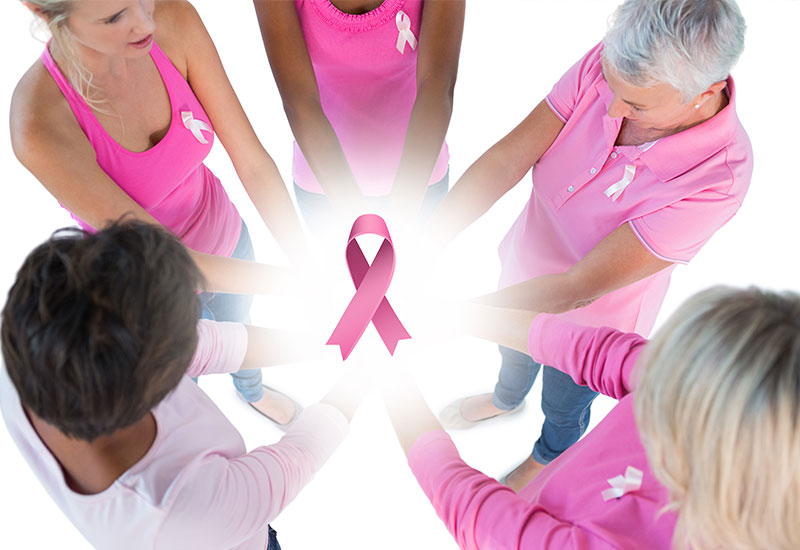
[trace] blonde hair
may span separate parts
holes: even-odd
[[[800,355],[800,296],[792,293],[779,294],[752,288],[745,290],[716,287],[697,294],[680,307],[650,343],[641,357],[635,396],[635,416],[652,471],[670,493],[669,509],[679,514],[672,548],[707,548],[790,550],[800,548]]]
[[[92,74],[81,63],[74,48],[74,39],[68,25],[68,20],[73,8],[75,0],[26,0],[31,4],[36,6],[40,9],[39,13],[67,65],[62,71],[74,89],[84,100],[89,106],[101,112],[105,112],[101,106],[108,102],[99,96],[99,91],[92,81]]]

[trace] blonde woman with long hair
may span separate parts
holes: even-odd
[[[612,548],[786,550],[800,548],[800,321],[800,295],[716,287],[697,294],[679,308],[650,342],[636,334],[573,324],[553,315],[475,305],[460,309],[455,319],[467,322],[464,330],[549,362],[580,384],[620,400],[617,406],[588,435],[551,463],[518,494],[464,463],[452,442],[409,379],[396,380],[385,392],[387,406],[411,468],[433,506],[463,549],[608,549]]]
[[[18,158],[85,230],[93,231],[126,214],[147,222],[163,225],[182,240],[204,275],[209,293],[201,296],[204,317],[221,321],[248,322],[251,293],[272,293],[293,278],[274,267],[256,264],[247,228],[219,181],[203,163],[217,135],[227,150],[242,183],[261,216],[289,258],[296,264],[304,261],[306,245],[299,220],[275,164],[259,142],[227,78],[211,38],[193,7],[186,1],[123,0],[30,0],[22,2],[53,34],[42,55],[22,77],[13,96],[10,117],[12,144]],[[281,393],[262,385],[260,370],[234,374],[234,384],[242,398],[281,426],[297,416],[300,407]]]

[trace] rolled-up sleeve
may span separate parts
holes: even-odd
[[[606,327],[587,327],[564,320],[555,315],[541,314],[536,316],[529,329],[529,352],[535,361],[551,366],[569,375],[577,384],[587,386],[593,390],[619,400],[633,390],[633,374],[637,359],[647,343],[646,339],[635,333],[627,333]]]

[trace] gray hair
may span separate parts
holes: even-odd
[[[790,550],[800,548],[800,418],[800,296],[790,292],[779,294],[752,288],[744,290],[715,286],[692,297],[674,313],[644,350],[637,367],[637,385],[634,394],[635,418],[652,472],[669,492],[669,508],[679,514],[672,548],[724,548]]]
[[[735,0],[626,0],[615,12],[604,40],[604,58],[626,82],[637,86],[647,87],[662,83],[669,84],[681,93],[683,101],[687,102],[706,90],[714,83],[725,80],[743,51],[746,24]]]

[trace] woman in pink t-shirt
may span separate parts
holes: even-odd
[[[307,223],[316,234],[322,234],[337,212],[349,223],[367,207],[392,209],[402,215],[415,216],[432,210],[448,191],[448,151],[444,139],[450,120],[464,18],[464,0],[443,2],[418,0],[296,0],[292,2],[254,2],[270,63],[296,140],[293,173],[298,204]]]
[[[618,404],[588,435],[553,461],[518,494],[466,464],[410,379],[399,376],[385,387],[386,404],[412,471],[440,517],[463,549],[540,550],[687,549],[792,550],[800,547],[800,422],[800,295],[716,287],[697,294],[681,306],[649,343],[638,334],[578,325],[552,315],[472,304],[460,309],[450,322],[475,335],[530,354],[536,361],[553,365],[575,382],[620,400]]]
[[[500,291],[486,303],[561,314],[565,318],[588,326],[606,326],[648,336],[665,295],[674,265],[689,262],[711,236],[738,212],[752,175],[752,149],[736,114],[736,90],[729,72],[743,50],[745,23],[734,0],[628,0],[619,7],[603,42],[594,47],[557,82],[550,93],[516,129],[485,153],[461,178],[433,217],[434,233],[446,243],[486,211],[532,168],[533,187],[530,199],[500,245]],[[544,366],[542,401],[546,421],[530,456],[503,480],[518,490],[582,435],[589,423],[590,405],[596,393],[552,368]],[[519,410],[541,366],[526,354],[501,347],[502,365],[495,392],[458,400],[442,412],[442,421],[452,429]]]
[[[20,80],[12,100],[10,122],[14,153],[84,229],[93,230],[125,214],[164,226],[182,240],[205,275],[207,292],[201,295],[205,317],[218,320],[247,322],[252,293],[276,292],[291,279],[276,268],[253,263],[254,256],[246,226],[219,181],[203,163],[212,146],[215,133],[220,137],[244,186],[263,219],[293,263],[301,262],[307,248],[298,217],[275,165],[258,140],[224,72],[221,62],[200,18],[189,3],[122,0],[95,2],[84,0],[32,0],[24,4],[48,27],[53,37],[40,57]],[[281,425],[297,414],[297,406],[282,393],[262,386],[260,370],[234,374],[234,383],[241,397]]]

